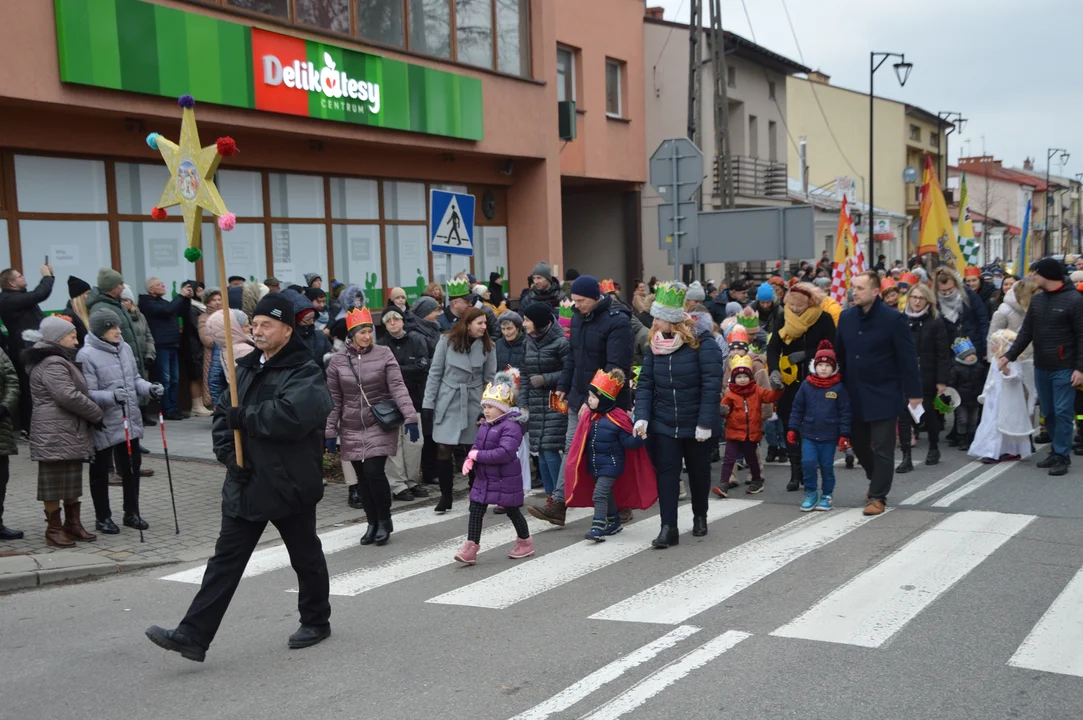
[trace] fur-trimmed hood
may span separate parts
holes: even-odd
[[[24,350],[22,354],[22,360],[28,374],[33,367],[49,357],[56,356],[78,365],[76,361],[77,348],[68,348],[57,343],[44,341],[39,331],[28,330],[23,333],[24,339],[34,342],[34,345]]]

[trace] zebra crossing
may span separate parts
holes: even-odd
[[[761,500],[711,501],[708,520],[712,528],[743,519],[763,532],[733,547],[714,532],[695,548],[717,541],[722,547],[705,561],[697,554],[688,568],[680,547],[667,552],[665,570],[647,586],[591,614],[584,612],[586,621],[670,626],[666,635],[591,677],[590,692],[700,630],[690,624],[711,622],[726,601],[774,575],[786,574],[788,566],[826,551],[844,539],[863,547],[886,519],[906,510],[896,508],[878,517],[865,517],[858,508],[789,516]],[[1040,520],[1037,516],[965,509],[925,522],[913,537],[866,568],[858,565],[851,577],[766,634],[774,637],[875,649],[884,647],[922,613],[978,569],[988,559]],[[569,508],[566,534],[554,535],[555,526],[530,520],[539,555],[513,564],[499,557],[515,539],[511,522],[491,517],[482,535],[482,550],[491,551],[492,565],[483,554],[479,568],[497,571],[417,600],[421,604],[470,607],[497,612],[531,602],[538,602],[589,575],[623,574],[623,566],[650,551],[649,542],[657,531],[656,517],[643,518],[601,544],[579,539],[593,511]],[[465,508],[440,516],[425,507],[396,515],[395,554],[362,550],[356,545],[364,526],[335,529],[321,535],[327,553],[356,552],[357,566],[331,576],[331,594],[350,599],[402,581],[432,573],[449,572],[465,526]],[[1083,569],[1079,569],[1011,656],[999,662],[1013,667],[1083,677]],[[751,636],[740,628],[733,628],[691,652],[673,673],[691,672]],[[665,688],[667,674],[657,675],[612,706],[598,708],[590,717],[618,717]],[[251,579],[289,567],[284,546],[258,550],[244,575]],[[578,701],[587,688],[573,686],[520,718],[545,718]],[[938,494],[973,475],[980,467],[967,466],[926,490],[917,503],[931,503]],[[987,483],[1007,471],[1004,463],[979,473],[953,492],[958,493],[972,483]],[[162,576],[165,581],[199,584],[202,566]],[[445,538],[421,548],[410,542],[411,534],[424,527]],[[680,526],[689,527],[691,506],[680,506]]]

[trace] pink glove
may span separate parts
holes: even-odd
[[[472,449],[468,454],[468,459],[472,461],[476,461],[478,454],[478,450],[476,449]]]
[[[472,469],[474,465],[474,458],[468,457],[464,463],[462,467],[462,473],[465,475],[469,473]]]

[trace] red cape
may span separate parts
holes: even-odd
[[[656,503],[658,496],[655,471],[644,447],[626,451],[624,471],[614,484],[613,489],[614,498],[618,508],[647,510]],[[579,422],[566,462],[565,475],[565,504],[570,507],[592,507],[595,480],[588,471],[584,450],[590,428],[590,422]],[[624,410],[617,408],[606,414],[609,419],[626,432],[631,433],[633,426],[630,418]],[[599,414],[591,413],[590,420]]]

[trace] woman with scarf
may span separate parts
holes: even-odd
[[[213,336],[207,329],[207,320],[222,308],[222,292],[216,288],[207,288],[204,292],[204,302],[207,310],[199,318],[198,332],[201,343],[204,347],[203,366],[203,399],[205,407],[213,408],[225,387],[222,367],[219,361],[220,349],[214,340]]]
[[[707,534],[706,516],[710,489],[710,458],[715,444],[711,439],[721,431],[722,354],[710,331],[684,312],[686,287],[678,282],[658,285],[650,313],[654,319],[650,351],[644,357],[636,395],[634,432],[640,437],[649,437],[648,450],[656,470],[661,522],[660,533],[651,545],[662,550],[678,543],[677,510],[682,465],[687,467],[693,514],[693,536],[700,537]]]
[[[785,297],[782,326],[770,337],[767,348],[768,369],[772,388],[785,390],[781,399],[774,409],[787,432],[793,430],[798,434],[796,443],[787,443],[787,455],[790,461],[791,477],[786,487],[789,492],[797,491],[803,483],[800,428],[790,425],[790,415],[794,400],[802,382],[808,373],[810,362],[821,342],[825,340],[835,344],[835,323],[829,313],[823,309],[824,293],[812,283],[800,282],[793,285]]]
[[[488,332],[486,314],[480,309],[473,307],[467,309],[452,328],[442,336],[437,346],[428,376],[421,411],[432,416],[433,439],[437,446],[437,458],[436,462],[441,498],[434,511],[442,514],[451,509],[454,472],[453,459],[456,446],[466,446],[463,451],[469,451],[477,436],[482,390],[494,378],[497,363],[494,343]]]
[[[938,311],[943,319],[951,340],[963,337],[969,338],[974,344],[979,360],[985,361],[986,356],[986,340],[989,333],[989,317],[985,304],[978,295],[964,284],[958,272],[948,266],[942,266],[937,271],[935,276]]]
[[[925,427],[929,442],[925,465],[936,465],[940,458],[938,442],[941,429],[941,415],[933,406],[937,395],[945,390],[950,378],[952,359],[951,344],[945,324],[938,314],[932,290],[927,285],[919,284],[910,290],[905,309],[917,353],[922,385]],[[913,470],[911,453],[912,441],[912,418],[908,408],[900,414],[898,434],[903,460],[896,469],[897,474],[907,473]]]
[[[191,414],[196,417],[213,417],[213,409],[204,405],[204,358],[205,350],[198,331],[201,317],[208,311],[203,299],[205,287],[203,283],[196,280],[188,280],[181,287],[188,286],[192,288],[192,297],[189,307],[189,315],[183,319],[181,354],[181,362],[185,362],[188,372],[190,393],[192,401]]]

